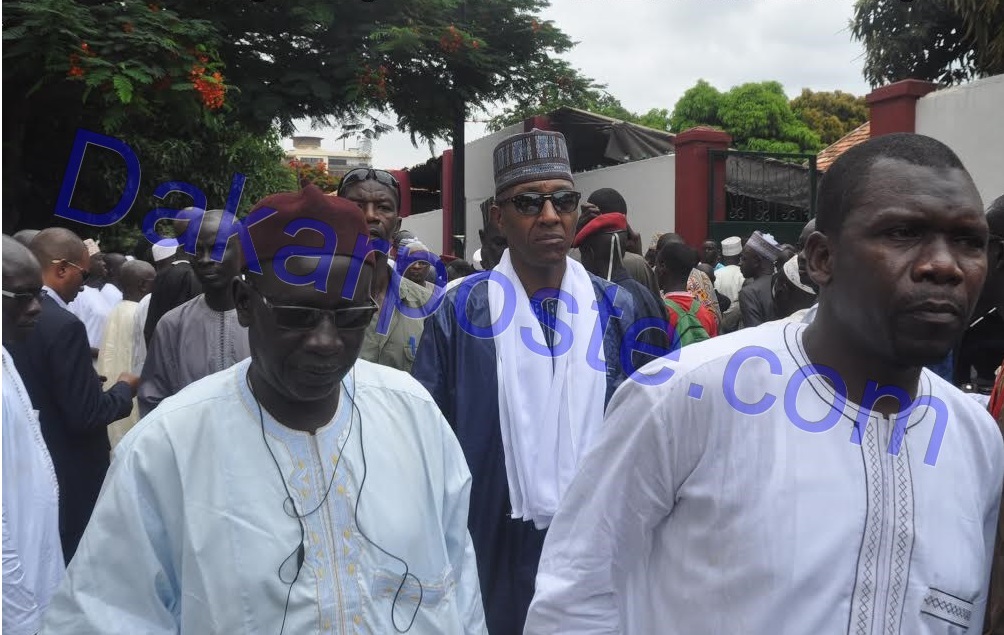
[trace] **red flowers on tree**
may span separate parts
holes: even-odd
[[[463,35],[454,25],[450,25],[440,39],[439,44],[441,50],[447,53],[455,53],[463,46],[465,39]]]
[[[206,67],[197,64],[192,67],[189,75],[195,89],[199,95],[202,102],[208,109],[213,110],[219,109],[223,106],[225,101],[224,97],[226,90],[221,73],[216,71],[211,74],[207,74]],[[200,61],[206,56],[199,56]]]

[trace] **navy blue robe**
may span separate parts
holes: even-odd
[[[490,328],[487,271],[469,276],[460,286],[449,291],[439,309],[428,318],[412,370],[412,375],[428,389],[457,435],[472,474],[471,504],[468,524],[475,549],[489,635],[521,635],[527,612],[534,593],[534,584],[546,531],[537,530],[532,523],[512,518],[499,417],[495,346],[492,337],[479,338],[461,328],[457,314],[458,297],[468,294],[466,319],[477,328]],[[590,275],[601,313],[612,316],[620,311],[620,318],[610,317],[603,333],[603,348],[607,366],[606,404],[625,376],[621,363],[623,333],[638,317],[631,295],[615,285]],[[593,310],[580,304],[580,310]]]

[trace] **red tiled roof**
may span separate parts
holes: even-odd
[[[817,162],[816,166],[819,171],[825,172],[834,161],[846,151],[855,146],[866,141],[870,138],[870,122],[866,122],[849,133],[820,152],[817,156]]]

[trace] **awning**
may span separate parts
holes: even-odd
[[[561,108],[548,115],[552,129],[562,133],[568,143],[573,172],[579,172],[662,156],[674,152],[674,134],[619,120],[573,108]]]

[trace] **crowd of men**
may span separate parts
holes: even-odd
[[[842,154],[821,180],[816,214],[791,246],[762,231],[692,245],[675,232],[656,235],[645,251],[621,192],[603,187],[582,200],[561,134],[535,130],[505,139],[493,150],[495,195],[486,205],[475,262],[442,262],[400,224],[401,185],[388,171],[366,168],[349,171],[333,196],[311,185],[263,198],[235,233],[226,211],[185,209],[173,222],[175,237],[152,246],[148,260],[101,252],[100,244],[58,227],[3,236],[3,629],[15,634],[320,633],[521,634],[902,633],[1004,632],[1004,532],[998,529],[1004,470],[1004,371],[989,390],[956,388],[966,355],[967,338],[1004,314],[1004,196],[985,208],[968,172],[951,149],[928,137],[901,133],[872,139]]]

